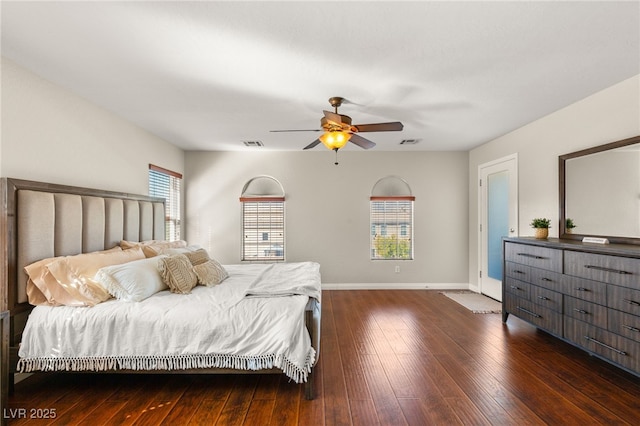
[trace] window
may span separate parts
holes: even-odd
[[[413,260],[413,249],[413,206],[415,198],[411,194],[411,190],[406,182],[400,178],[394,176],[390,176],[381,179],[374,185],[370,199],[370,225],[371,229],[370,244],[371,260]]]
[[[153,197],[165,198],[165,238],[170,241],[181,240],[181,187],[182,175],[178,173],[150,164],[149,167],[149,195]]]
[[[371,235],[371,246],[372,260],[391,259],[399,259],[408,260],[413,259],[413,242],[412,238],[413,220],[413,199],[404,199],[388,197],[383,198],[377,197],[372,197],[371,202],[371,228],[378,230]]]
[[[265,198],[255,199],[242,198],[242,219],[243,244],[242,261],[280,261],[284,260],[284,199]]]
[[[285,244],[284,191],[278,181],[268,176],[259,176],[247,182],[240,198],[242,209],[242,246],[241,261],[285,261]]]

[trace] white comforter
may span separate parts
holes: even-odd
[[[113,299],[90,308],[82,307],[35,307],[29,317],[20,348],[19,370],[25,372],[33,371],[88,370],[95,371],[115,369],[156,370],[203,368],[227,368],[256,370],[277,367],[297,383],[305,382],[316,355],[304,323],[304,310],[309,296],[320,299],[320,281],[319,264],[312,262],[262,265],[225,265],[230,275],[222,284],[211,288],[198,286],[189,295],[173,294],[165,290],[137,303],[122,302]]]

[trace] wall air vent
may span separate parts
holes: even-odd
[[[400,145],[414,145],[420,142],[420,139],[405,139],[400,142]]]
[[[261,141],[243,141],[244,145],[250,147],[260,147],[264,146],[263,142]]]

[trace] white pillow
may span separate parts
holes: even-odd
[[[165,255],[133,261],[123,264],[104,267],[99,270],[94,279],[108,291],[112,295],[119,300],[131,302],[138,302],[143,300],[162,290],[166,290],[168,287],[163,281],[157,267],[158,263]]]

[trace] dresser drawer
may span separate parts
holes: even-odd
[[[510,277],[523,281],[530,282],[532,281],[531,268],[528,266],[522,264],[511,262],[505,262],[505,276]]]
[[[615,334],[581,321],[576,320],[569,318],[565,318],[564,327],[565,338],[575,343],[591,352],[602,356],[620,365],[636,372],[640,371],[640,343]]]
[[[616,285],[608,285],[608,307],[621,311],[640,316],[640,290],[635,290],[627,288],[615,286]]]
[[[505,260],[526,265],[544,269],[557,272],[562,272],[562,251],[560,250],[543,247],[533,246],[515,243],[505,242]]]
[[[530,294],[532,285],[526,282],[521,281],[514,279],[510,277],[506,277],[504,285],[506,292],[510,293],[518,297],[525,298],[523,299],[531,300]]]
[[[580,278],[567,276],[565,274],[565,283],[563,291],[566,294],[581,299],[597,303],[601,305],[607,305],[607,295],[608,291],[607,289],[608,285],[604,283]]]
[[[518,298],[512,295],[508,295],[505,299],[504,304],[506,311],[555,335],[562,336],[562,316],[560,313],[531,302],[522,298]]]
[[[565,287],[564,282],[566,277],[560,273],[542,269],[536,268],[531,268],[531,283],[539,286],[545,288],[555,291],[560,292],[565,292]]]
[[[530,296],[529,300],[539,305],[550,309],[559,313],[563,313],[563,298],[562,294],[551,290],[533,285],[531,285],[530,290]]]
[[[598,254],[578,252],[567,250],[564,253],[564,270],[565,274],[618,285],[630,287],[637,287],[640,283],[640,260],[631,258]]]
[[[640,317],[611,309],[608,309],[608,330],[636,341],[640,342]]]
[[[601,305],[568,296],[564,296],[564,315],[589,323],[602,328],[607,328],[607,308]]]

